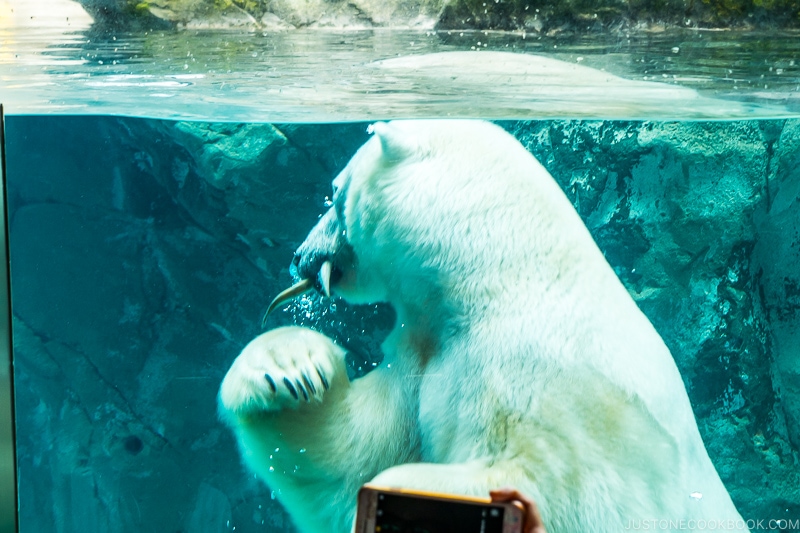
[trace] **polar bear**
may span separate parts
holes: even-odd
[[[644,528],[685,531],[723,524],[729,529],[747,530],[705,451],[680,375],[665,344],[613,272],[565,195],[538,161],[502,128],[484,121],[416,120],[373,124],[373,134],[333,182],[333,204],[296,252],[295,267],[302,280],[275,303],[315,286],[353,303],[389,302],[398,314],[395,326],[383,345],[383,364],[363,378],[348,381],[342,348],[324,336],[306,328],[286,327],[266,332],[247,345],[224,378],[219,397],[221,415],[236,433],[246,464],[273,490],[303,533],[345,533],[352,529],[357,490],[364,483],[484,496],[499,486],[515,486],[536,500],[549,532],[607,532]]]

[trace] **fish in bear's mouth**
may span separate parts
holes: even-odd
[[[268,317],[277,307],[312,290],[316,290],[327,297],[331,297],[331,282],[335,283],[343,275],[340,271],[334,267],[331,260],[326,260],[321,265],[317,274],[302,278],[295,284],[279,293],[271,302],[262,320],[262,328],[264,328]],[[296,264],[294,261],[292,265],[292,270],[296,272]]]

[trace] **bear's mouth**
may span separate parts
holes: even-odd
[[[331,297],[331,283],[337,281],[342,275],[340,271],[334,268],[331,260],[326,260],[321,264],[320,269],[316,276],[304,278],[278,294],[271,302],[262,320],[262,328],[265,327],[266,321],[269,315],[279,306],[312,290],[316,290],[327,297]]]

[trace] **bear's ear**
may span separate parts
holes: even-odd
[[[381,122],[377,122],[368,128],[368,133],[374,133],[378,138],[380,142],[383,155],[388,160],[394,162],[403,160],[412,156],[419,151],[419,146],[415,139],[403,131],[389,123]]]

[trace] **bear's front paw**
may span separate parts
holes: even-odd
[[[334,383],[346,375],[343,350],[326,337],[307,328],[285,327],[272,330],[259,336],[248,344],[234,362],[223,381],[220,392],[221,408],[236,415],[265,411],[274,411],[286,406],[292,406],[321,401],[324,394]]]

